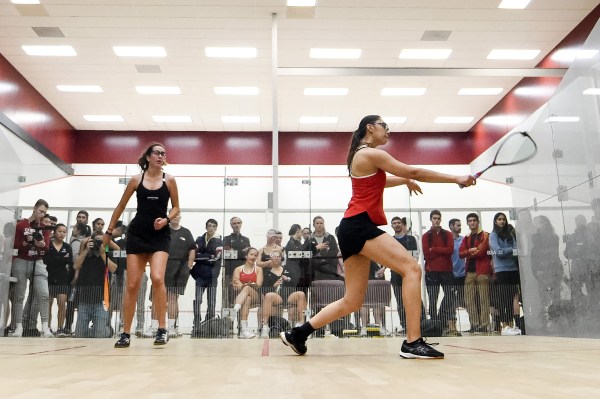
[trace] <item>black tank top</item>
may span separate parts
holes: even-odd
[[[137,204],[137,211],[136,216],[146,219],[147,218],[151,219],[153,223],[156,218],[162,218],[166,217],[167,208],[170,195],[165,179],[165,173],[163,173],[161,188],[154,190],[150,190],[144,187],[143,183],[145,175],[143,172],[142,178],[136,190]]]

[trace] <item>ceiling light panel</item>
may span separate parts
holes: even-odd
[[[191,116],[187,115],[156,115],[152,116],[152,118],[155,122],[160,123],[190,123],[193,121],[192,120]]]
[[[72,93],[102,93],[103,91],[102,87],[98,85],[57,85],[56,87],[59,91],[63,92]]]
[[[490,116],[483,119],[483,123],[487,125],[500,126],[513,126],[517,125],[525,120],[525,116],[519,115],[503,115],[501,116]]]
[[[455,117],[437,117],[434,121],[435,124],[464,124],[471,123],[474,119],[475,118],[470,116],[468,117],[459,117],[453,116]]]
[[[205,55],[210,58],[257,58],[257,49],[252,47],[205,47]]]
[[[260,123],[260,117],[258,116],[222,116],[221,119],[223,123],[239,123],[237,124],[244,123]]]
[[[356,59],[360,58],[362,51],[361,49],[346,49],[324,48],[311,48],[309,53],[311,58],[320,59]]]
[[[87,121],[92,122],[123,122],[124,120],[122,116],[120,115],[84,115],[84,119]]]
[[[403,59],[447,59],[450,55],[452,53],[452,49],[402,49],[398,58]]]
[[[214,90],[215,94],[220,95],[259,95],[259,87],[215,87]]]
[[[494,49],[488,54],[487,59],[512,60],[531,60],[537,57],[541,50],[534,49],[530,50],[510,49]]]
[[[302,124],[333,124],[338,122],[338,117],[325,117],[307,116],[303,116],[298,120]]]
[[[500,94],[503,90],[502,88],[462,88],[458,90],[458,95],[496,95]]]
[[[423,96],[426,92],[426,88],[383,88],[381,92],[381,96]]]
[[[69,45],[59,45],[55,46],[49,45],[50,46],[27,45],[23,45],[22,48],[27,55],[34,56],[76,56],[77,54],[73,47]]]
[[[181,89],[177,86],[135,86],[135,90],[140,94],[181,94]]]
[[[525,9],[529,4],[531,0],[502,0],[498,7],[498,8],[503,9]]]
[[[343,96],[348,94],[348,88],[304,88],[304,95],[311,96]]]
[[[402,116],[385,116],[381,118],[387,123],[390,124],[403,124],[406,122],[407,118],[408,117]]]
[[[116,55],[122,57],[166,57],[167,55],[166,51],[164,47],[154,46],[114,46],[113,50]]]
[[[594,57],[598,54],[599,50],[592,50],[570,49],[562,49],[564,50],[559,50],[552,54],[551,58],[555,61],[571,62],[577,59],[589,59]]]
[[[534,97],[549,97],[553,94],[557,87],[539,86],[526,86],[524,87],[520,87],[514,90],[514,94],[519,96]]]

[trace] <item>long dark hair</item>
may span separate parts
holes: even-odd
[[[154,148],[154,147],[159,146],[163,148],[165,148],[166,147],[162,144],[157,142],[154,142],[148,147],[140,157],[137,162],[137,163],[143,171],[147,171],[149,164],[148,160],[145,157],[150,156]],[[166,162],[163,161],[163,165],[166,165]]]
[[[355,154],[361,142],[364,138],[366,133],[366,125],[373,124],[381,118],[379,115],[366,115],[361,121],[357,130],[354,131],[352,137],[347,157],[347,166],[350,175],[350,170],[352,161]]]
[[[498,212],[493,219],[493,230],[497,235],[501,239],[511,243],[514,241],[515,237],[514,227],[508,223],[508,219],[503,212]],[[501,228],[496,224],[497,220],[500,216],[504,216],[505,220],[506,220],[506,224]]]

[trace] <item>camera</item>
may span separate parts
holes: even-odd
[[[103,243],[102,238],[101,236],[96,236],[93,241],[94,245],[93,247],[94,251],[98,251],[99,252],[101,248]]]
[[[35,241],[44,241],[44,237],[41,230],[35,230],[32,236]]]

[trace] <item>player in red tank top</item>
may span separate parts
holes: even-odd
[[[386,152],[375,147],[388,143],[389,130],[386,124],[379,115],[370,115],[363,118],[353,135],[348,154],[347,163],[352,182],[352,198],[338,229],[338,239],[344,262],[346,288],[344,298],[330,304],[301,326],[280,334],[282,341],[298,354],[302,355],[306,353],[306,339],[314,330],[361,308],[367,290],[370,259],[402,275],[403,281],[403,299],[407,322],[407,336],[401,347],[400,356],[407,358],[436,359],[443,358],[443,353],[437,351],[422,340],[420,328],[421,306],[421,267],[400,243],[376,227],[387,223],[383,209],[383,188],[406,185],[411,193],[421,193],[421,188],[414,180],[433,183],[454,183],[465,186],[475,185],[475,178],[471,176],[457,176],[439,173],[425,169],[413,167],[399,162]]]

